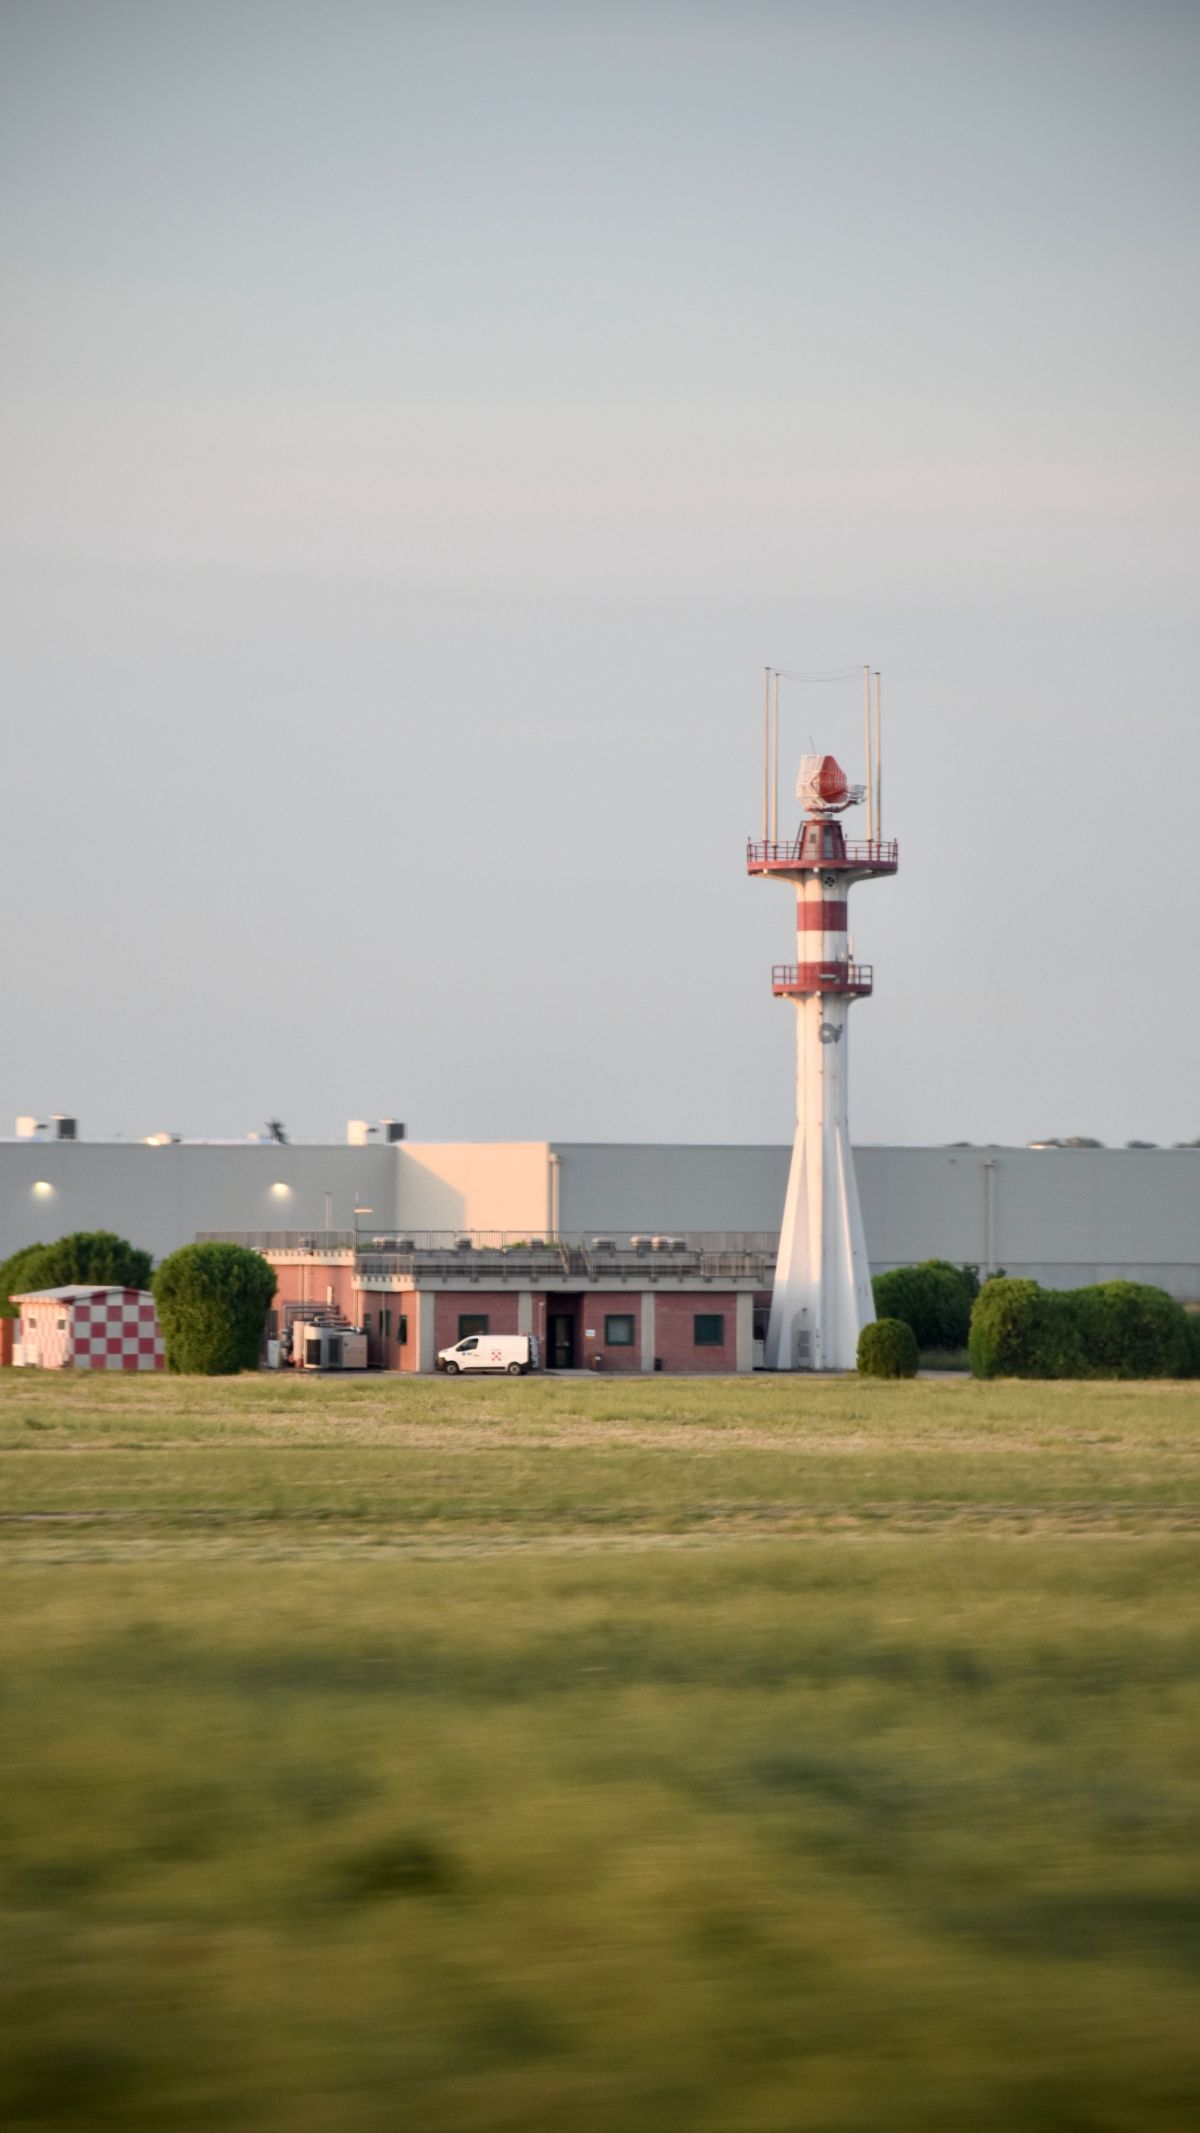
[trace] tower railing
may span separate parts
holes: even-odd
[[[772,989],[778,994],[798,992],[819,992],[869,994],[873,988],[873,966],[849,961],[826,960],[803,964],[775,965],[772,970]]]
[[[609,1274],[663,1277],[713,1272],[748,1273],[775,1262],[778,1231],[710,1230],[663,1234],[610,1229],[606,1234],[484,1230],[372,1229],[368,1230],[229,1230],[201,1233],[197,1241],[231,1241],[269,1255],[291,1254],[319,1258],[341,1254],[356,1263],[359,1271],[427,1274],[437,1277],[486,1274],[502,1279],[575,1275],[598,1280]]]
[[[751,867],[781,867],[802,865],[816,872],[825,868],[879,871],[894,871],[898,865],[898,840],[870,840],[845,843],[844,854],[833,858],[801,857],[801,834],[794,839],[781,841],[747,840],[747,864]]]

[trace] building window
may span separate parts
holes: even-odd
[[[380,1328],[381,1336],[385,1341],[391,1338],[391,1309],[383,1309],[380,1314]]]
[[[398,1317],[397,1326],[397,1336],[398,1342],[402,1347],[408,1344],[408,1322],[406,1314],[400,1313]]]
[[[368,1312],[364,1312],[362,1318],[362,1329],[365,1334],[370,1334],[372,1325],[372,1314]]]
[[[635,1330],[635,1320],[633,1314],[606,1315],[604,1322],[604,1337],[605,1345],[611,1347],[634,1345]]]
[[[768,1335],[770,1310],[769,1306],[756,1304],[753,1308],[753,1340],[758,1341],[765,1341]]]
[[[489,1331],[489,1319],[487,1314],[460,1314],[458,1322],[458,1337],[460,1341],[469,1335],[486,1335]]]
[[[725,1322],[723,1314],[696,1314],[694,1318],[694,1343],[697,1347],[702,1346],[723,1347],[725,1340]]]

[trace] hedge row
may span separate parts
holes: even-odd
[[[1125,1281],[1112,1281],[1069,1291],[1046,1290],[1030,1279],[994,1278],[983,1284],[972,1310],[968,1346],[971,1371],[976,1377],[1085,1378],[1183,1378],[1200,1376],[1200,1317],[1188,1313],[1159,1287]]]

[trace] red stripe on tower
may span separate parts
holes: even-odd
[[[848,906],[846,900],[813,902],[797,901],[797,930],[801,932],[813,931],[837,933],[846,931]]]

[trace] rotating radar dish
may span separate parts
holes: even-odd
[[[828,754],[807,754],[802,757],[797,784],[797,796],[808,815],[827,815],[839,812],[862,801],[865,791],[863,786],[851,786],[836,758]]]

